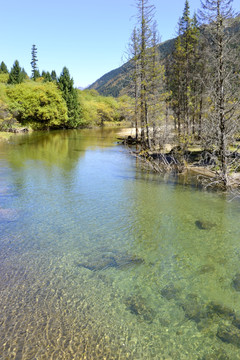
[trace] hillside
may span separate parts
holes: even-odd
[[[101,95],[108,96],[112,96],[117,97],[126,93],[126,88],[128,84],[129,78],[130,64],[131,63],[127,62],[120,67],[109,72],[104,75],[88,87],[88,89],[94,89],[98,91]],[[174,45],[175,39],[171,39],[164,42],[159,45],[159,50],[161,59],[164,60],[172,52]]]
[[[127,93],[127,87],[129,82],[130,62],[127,62],[120,67],[109,72],[104,75],[88,87],[88,89],[94,89],[98,91],[101,95],[118,97],[120,95]],[[172,53],[174,47],[175,39],[171,39],[159,44],[159,48],[160,58],[163,60]],[[229,24],[228,31],[236,36],[237,42],[239,41],[240,37],[240,16],[235,19],[236,21],[232,25],[232,20],[229,20]]]

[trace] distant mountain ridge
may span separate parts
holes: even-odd
[[[126,61],[126,63],[119,67],[105,74],[88,87],[88,89],[94,89],[98,91],[101,95],[119,97],[117,96],[122,95],[127,92],[125,90],[128,84],[129,80],[130,63]],[[163,60],[169,55],[171,54],[174,48],[175,39],[171,39],[159,44],[160,58]]]
[[[127,87],[129,83],[130,63],[129,61],[124,64],[116,69],[112,70],[101,77],[88,87],[88,89],[94,89],[98,91],[100,95],[117,97],[127,93]],[[170,56],[174,49],[174,45],[177,38],[174,38],[161,43],[158,45],[161,60],[163,60]],[[240,39],[240,15],[234,19],[236,21],[232,22],[234,20],[232,19],[229,20],[229,25],[228,30]],[[240,40],[239,42],[239,50],[240,48]]]

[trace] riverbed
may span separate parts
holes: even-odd
[[[117,359],[171,359],[175,360],[240,359],[240,336],[236,321],[240,316],[240,286],[237,282],[240,271],[240,229],[239,225],[240,203],[237,199],[232,201],[224,194],[200,190],[191,182],[171,176],[162,176],[142,171],[135,158],[130,155],[124,146],[117,144],[119,129],[97,129],[43,132],[13,136],[8,142],[0,142],[0,359],[28,360]],[[236,334],[227,338],[223,335],[227,328]]]

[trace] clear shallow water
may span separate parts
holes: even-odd
[[[236,344],[222,341],[219,336],[219,326],[232,326],[233,318],[240,316],[240,294],[233,285],[233,280],[240,271],[240,229],[239,225],[240,203],[236,201],[229,202],[224,195],[199,191],[190,186],[178,184],[171,178],[166,179],[141,172],[124,148],[114,143],[115,130],[93,130],[38,133],[14,137],[10,144],[0,143],[0,359],[71,359],[197,359],[240,359],[240,346]],[[196,221],[202,223],[208,221],[208,229],[200,229]]]

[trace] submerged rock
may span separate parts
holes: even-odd
[[[151,323],[155,317],[155,311],[149,306],[148,305],[146,300],[140,295],[132,295],[125,300],[125,305],[127,306],[127,310],[128,310],[133,314],[140,317],[141,318],[145,321],[149,323]]]
[[[204,306],[195,294],[189,294],[183,302],[180,302],[180,306],[181,306],[185,314],[185,316],[186,318],[195,322],[198,323],[203,319],[207,318],[209,316],[208,315]]]
[[[207,273],[210,273],[215,271],[215,267],[213,265],[209,264],[204,264],[206,265],[203,265],[199,267],[197,272],[199,275],[203,275]]]
[[[217,225],[208,221],[197,220],[196,219],[195,224],[200,230],[209,230],[216,226]]]
[[[220,349],[218,350],[217,350],[211,353],[206,354],[200,359],[203,360],[229,360],[229,358],[225,351],[226,350]]]
[[[162,289],[161,288],[160,294],[161,292],[162,297],[166,298],[168,300],[174,299],[178,298],[180,293],[180,289],[176,288],[173,284],[170,284],[166,286]]]
[[[232,282],[232,286],[234,287],[236,291],[240,291],[240,273],[237,273],[234,278]]]
[[[218,303],[211,301],[207,306],[206,310],[209,317],[214,317],[212,316],[216,315],[225,319],[228,320],[233,321],[231,320],[235,319],[235,314],[234,310],[228,307]]]
[[[238,347],[240,347],[240,330],[234,326],[233,325],[227,326],[222,324],[222,325],[219,326],[217,333],[217,337],[223,341],[224,342],[232,344]]]
[[[101,257],[103,258],[99,258],[95,259],[85,262],[77,264],[78,267],[82,267],[92,271],[98,271],[106,269],[110,267],[117,267],[115,259],[112,257]]]
[[[133,255],[130,255],[123,253],[115,251],[107,251],[104,253],[100,252],[94,256],[92,254],[88,256],[86,261],[77,264],[78,267],[82,267],[88,269],[92,271],[97,271],[104,270],[110,268],[122,269],[130,267],[139,265],[144,263],[144,260]]]

